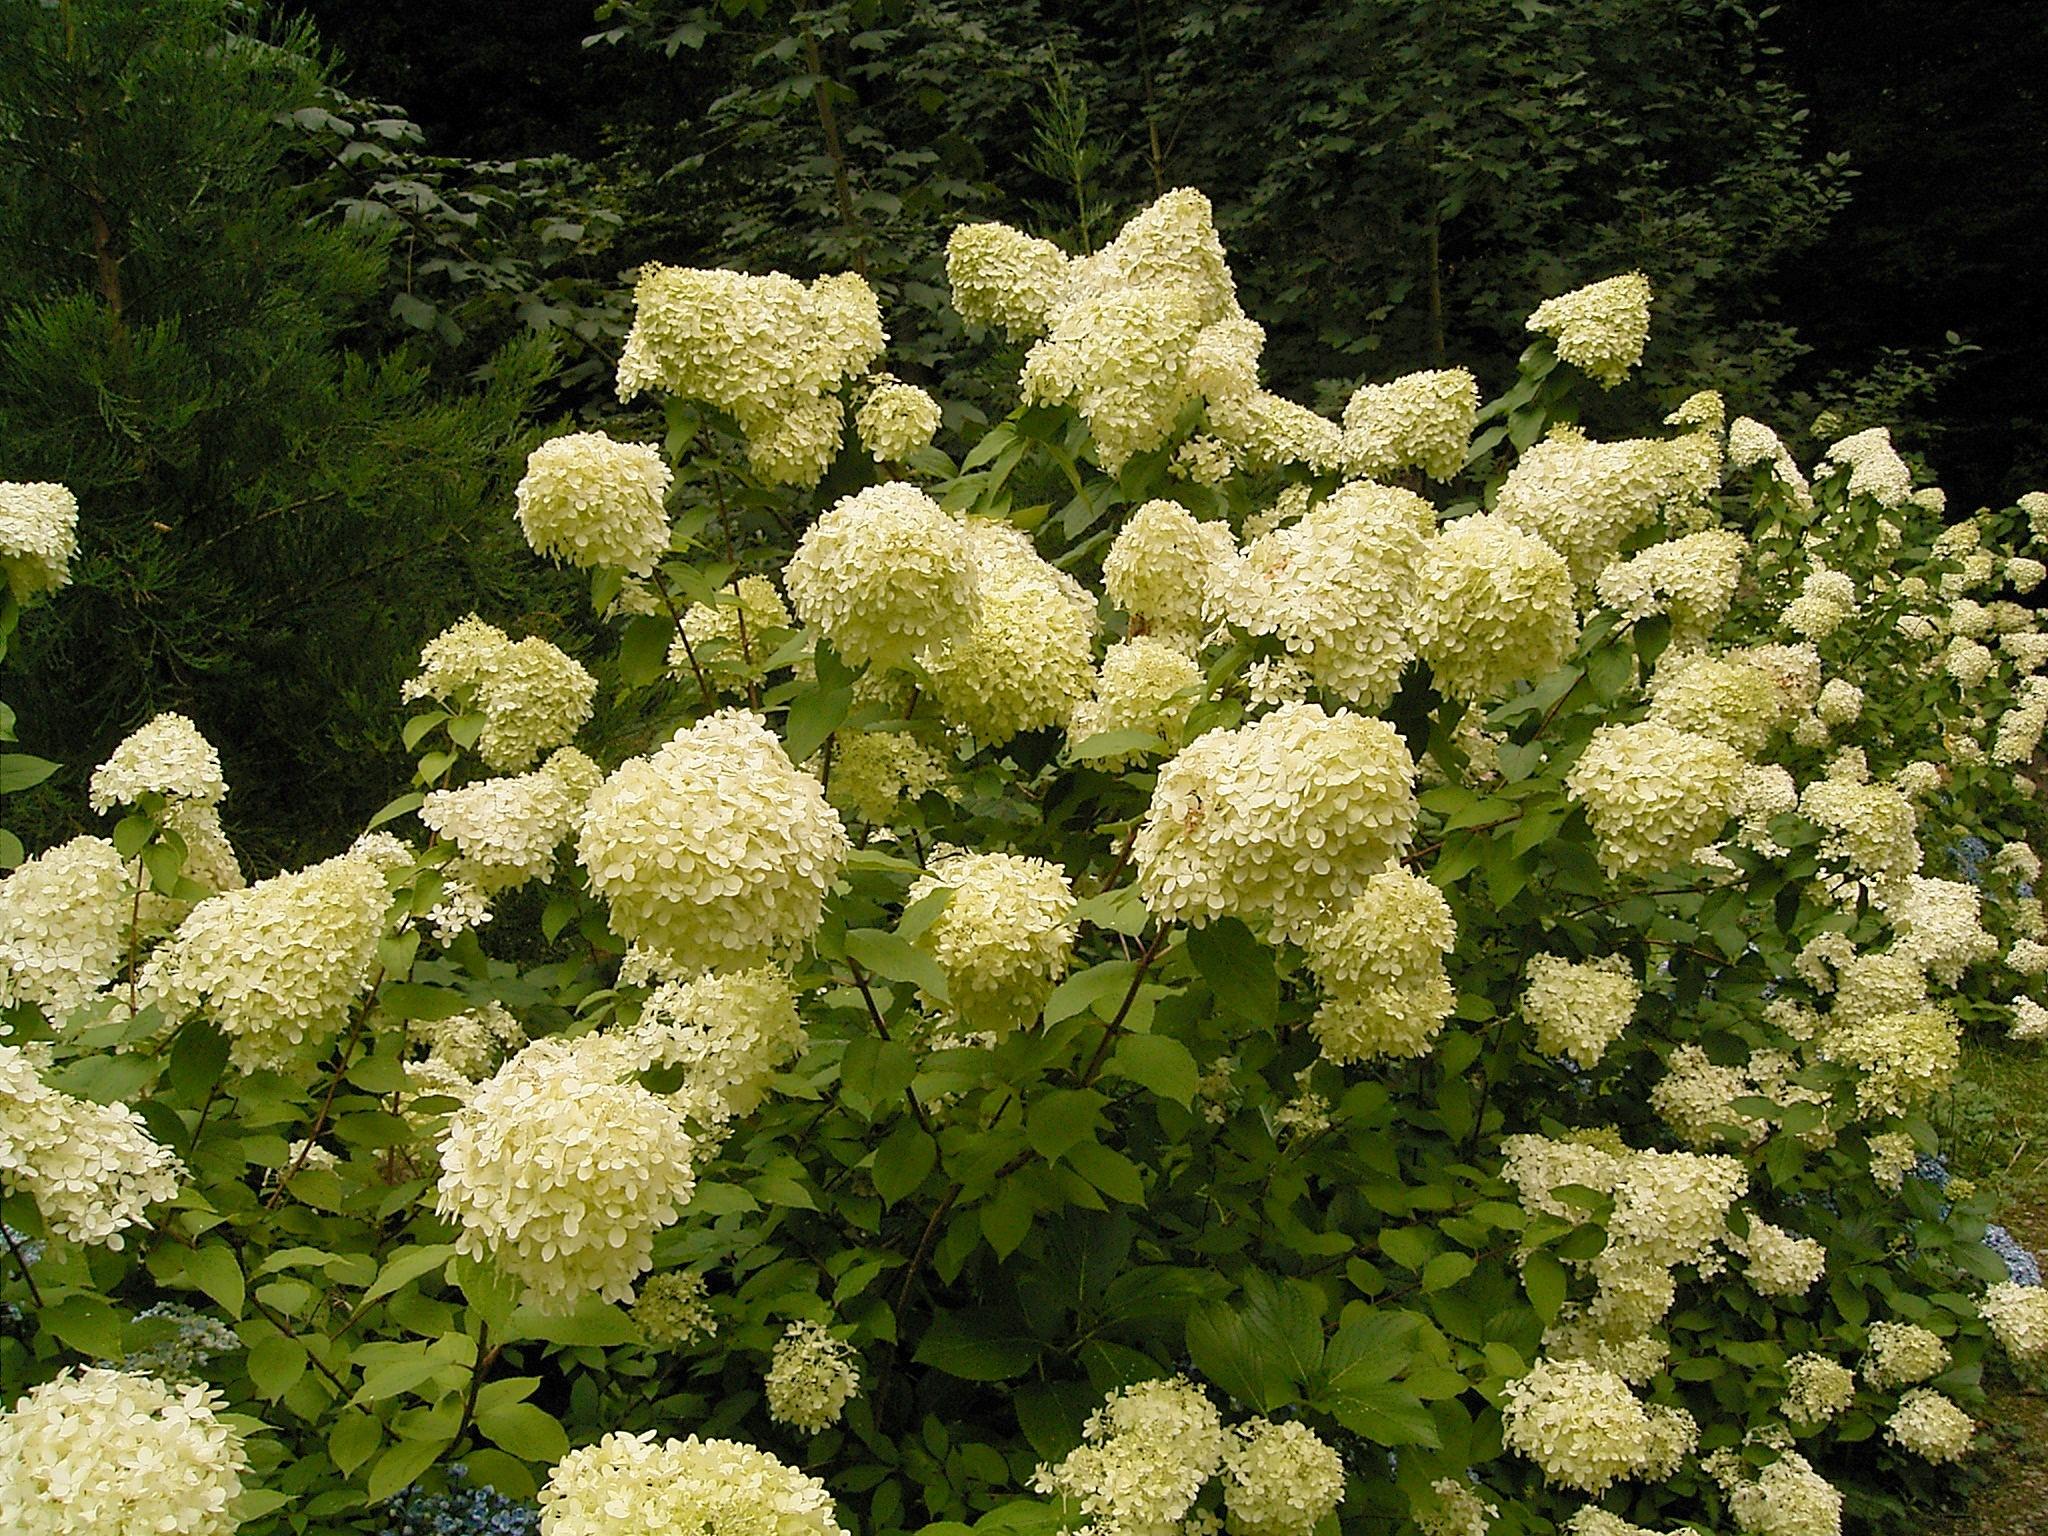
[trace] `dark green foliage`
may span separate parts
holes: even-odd
[[[83,508],[77,585],[60,614],[25,639],[15,692],[28,740],[50,755],[86,765],[155,710],[181,708],[226,745],[235,829],[353,825],[368,809],[355,760],[424,632],[470,602],[531,602],[532,580],[505,560],[517,543],[500,506],[521,445],[528,402],[551,362],[538,344],[503,352],[487,389],[444,390],[430,382],[426,356],[357,344],[389,304],[394,249],[377,229],[320,217],[288,115],[321,102],[323,73],[304,30],[247,31],[242,9],[214,0],[87,3],[64,8],[7,0],[0,14],[0,392],[6,477],[64,481]]]

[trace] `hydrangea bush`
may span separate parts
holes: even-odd
[[[602,643],[580,657],[473,616],[425,643],[401,732],[415,780],[321,863],[252,880],[231,847],[234,798],[202,720],[151,720],[89,778],[102,829],[46,850],[2,846],[0,1527],[50,1535],[491,1529],[590,1534],[1388,1536],[1822,1535],[1881,1528],[1969,1453],[1986,1365],[2048,1357],[2048,1291],[1962,1181],[1921,1175],[1964,1035],[2048,1035],[2036,762],[2048,716],[2048,635],[2020,599],[2043,581],[2048,496],[1955,518],[1881,430],[1841,440],[1805,469],[1774,431],[1699,393],[1622,434],[1654,296],[1637,273],[1544,301],[1510,389],[1488,403],[1459,368],[1366,383],[1335,421],[1272,394],[1204,199],[1174,191],[1085,258],[999,225],[960,229],[950,254],[959,317],[1016,360],[1022,405],[950,453],[944,392],[891,377],[876,298],[861,280],[646,269],[618,385],[632,412],[539,448],[511,509],[539,555],[588,568]],[[62,486],[0,485],[1,640],[65,584],[79,510]],[[602,689],[639,738],[577,745]],[[22,785],[57,766],[16,752],[0,774]]]

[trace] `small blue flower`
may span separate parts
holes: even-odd
[[[1985,1245],[2004,1262],[2012,1282],[2024,1286],[2037,1287],[2043,1285],[2043,1275],[2039,1260],[2018,1242],[2006,1228],[1996,1224],[1988,1226],[1983,1240]]]
[[[540,1512],[537,1505],[515,1500],[485,1486],[469,1484],[466,1466],[459,1464],[449,1467],[448,1490],[429,1494],[414,1488],[395,1502],[384,1536],[537,1536]]]

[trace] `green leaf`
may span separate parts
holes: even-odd
[[[1441,1443],[1433,1417],[1418,1394],[1394,1382],[1361,1385],[1329,1398],[1326,1411],[1347,1429],[1376,1444],[1387,1446],[1416,1445],[1432,1449]]]
[[[941,885],[936,887],[904,908],[896,928],[897,934],[907,941],[913,942],[926,932],[951,903],[954,893],[953,887]]]
[[[1259,1028],[1270,1028],[1277,1021],[1279,989],[1272,952],[1237,918],[1223,918],[1187,932],[1187,951],[1196,968],[1210,986],[1220,1006],[1243,1021]]]
[[[1383,1251],[1397,1263],[1412,1271],[1421,1271],[1437,1247],[1434,1236],[1423,1227],[1385,1229],[1379,1235],[1379,1244]]]
[[[386,1014],[396,1019],[434,1021],[451,1018],[468,1010],[473,1005],[465,994],[452,989],[414,982],[388,982],[379,992],[380,1005]]]
[[[1091,761],[1107,758],[1120,758],[1136,753],[1151,754],[1164,753],[1169,745],[1153,732],[1130,728],[1095,733],[1070,747],[1068,755],[1074,761]]]
[[[291,1389],[309,1368],[309,1357],[306,1347],[296,1339],[279,1333],[260,1340],[249,1352],[247,1362],[248,1373],[259,1394],[267,1400],[275,1401]]]
[[[1245,1321],[1236,1309],[1224,1303],[1208,1303],[1194,1309],[1188,1316],[1186,1342],[1189,1355],[1200,1374],[1231,1397],[1262,1411],[1269,1411],[1293,1400],[1293,1393],[1282,1370],[1256,1347]]]
[[[1106,1069],[1109,1074],[1137,1082],[1161,1097],[1185,1106],[1190,1104],[1199,1080],[1199,1069],[1191,1052],[1178,1040],[1163,1035],[1125,1035],[1119,1040]]]
[[[1522,1268],[1523,1285],[1540,1320],[1547,1326],[1554,1322],[1563,1304],[1566,1293],[1566,1273],[1560,1261],[1548,1251],[1536,1250],[1529,1254]]]
[[[1608,643],[1591,652],[1585,662],[1587,679],[1595,696],[1603,703],[1611,703],[1625,691],[1633,680],[1635,671],[1635,657],[1630,650]]]
[[[937,1146],[932,1137],[914,1122],[906,1119],[876,1150],[871,1169],[874,1185],[885,1204],[894,1204],[919,1186],[937,1164]]]
[[[1113,1199],[1127,1204],[1142,1205],[1145,1201],[1143,1180],[1136,1164],[1122,1153],[1098,1142],[1088,1141],[1074,1147],[1067,1153],[1067,1162],[1091,1184]]]
[[[395,1443],[379,1458],[368,1479],[368,1495],[373,1502],[385,1500],[406,1488],[438,1460],[451,1443],[446,1437],[422,1440],[402,1440]]]
[[[484,1435],[504,1450],[528,1461],[551,1465],[568,1452],[568,1437],[558,1420],[532,1403],[514,1402],[479,1411],[476,1418],[477,1427]]]
[[[850,929],[845,935],[845,953],[867,971],[889,980],[915,985],[928,996],[942,1004],[950,1003],[946,972],[933,956],[894,933],[878,929]]]
[[[1421,1274],[1421,1289],[1425,1292],[1432,1292],[1448,1288],[1469,1276],[1476,1267],[1472,1255],[1458,1251],[1449,1251],[1435,1256],[1424,1265]]]
[[[184,1274],[186,1282],[204,1292],[232,1316],[240,1317],[244,1305],[245,1283],[240,1265],[233,1250],[222,1243],[193,1249],[185,1255]]]
[[[81,1354],[100,1359],[119,1360],[124,1353],[122,1316],[102,1298],[81,1292],[75,1292],[34,1311],[33,1317],[39,1328]]]
[[[796,695],[789,705],[784,728],[785,748],[792,761],[800,765],[807,761],[847,719],[852,707],[852,674],[833,656],[831,669],[825,664],[831,650],[821,642],[817,648],[818,682]],[[827,680],[835,673],[838,681]]]
[[[374,814],[367,824],[368,829],[375,829],[420,808],[424,800],[424,794],[418,790],[400,795],[388,802]]]
[[[58,770],[60,764],[29,754],[9,753],[0,755],[0,795],[22,791],[41,783]]]
[[[381,1436],[381,1425],[373,1415],[357,1410],[343,1410],[328,1437],[328,1454],[345,1477],[351,1475],[374,1453]]]
[[[1031,1103],[1027,1115],[1027,1134],[1032,1147],[1049,1161],[1056,1161],[1073,1147],[1093,1137],[1100,1122],[1100,1111],[1106,1101],[1102,1095],[1090,1089],[1063,1089],[1050,1092]]]
[[[441,1268],[456,1251],[452,1245],[440,1244],[402,1251],[387,1261],[373,1284],[364,1294],[362,1301],[366,1303],[388,1295],[417,1279]]]
[[[666,671],[667,655],[675,636],[675,623],[667,617],[654,615],[635,615],[626,622],[618,653],[618,674],[622,682],[633,687],[645,687],[662,677]]]
[[[1045,1346],[1026,1331],[1019,1315],[1012,1309],[976,1308],[940,1312],[923,1335],[914,1356],[916,1362],[969,1381],[1002,1381],[1024,1374],[1038,1358]]]
[[[561,1345],[615,1346],[640,1341],[640,1331],[624,1311],[593,1296],[585,1298],[575,1311],[565,1315],[546,1314],[527,1306],[519,1307],[511,1320],[509,1337],[533,1339]]]
[[[1128,990],[1136,971],[1135,961],[1111,960],[1092,966],[1069,977],[1051,993],[1043,1011],[1044,1020],[1049,1025],[1091,1010],[1107,1021]]]

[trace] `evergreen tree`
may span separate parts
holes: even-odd
[[[502,504],[521,455],[525,410],[550,361],[536,344],[500,353],[481,387],[437,385],[424,357],[382,348],[370,323],[384,314],[394,250],[385,234],[333,218],[310,190],[295,114],[319,109],[326,67],[303,26],[272,26],[233,0],[0,0],[0,309],[0,477],[65,482],[82,505],[78,591],[25,638],[12,692],[37,751],[85,770],[126,731],[159,709],[181,708],[226,746],[235,830],[258,833],[258,855],[298,852],[263,836],[264,827],[360,825],[360,758],[416,648],[459,605],[532,601],[505,589],[512,541]]]

